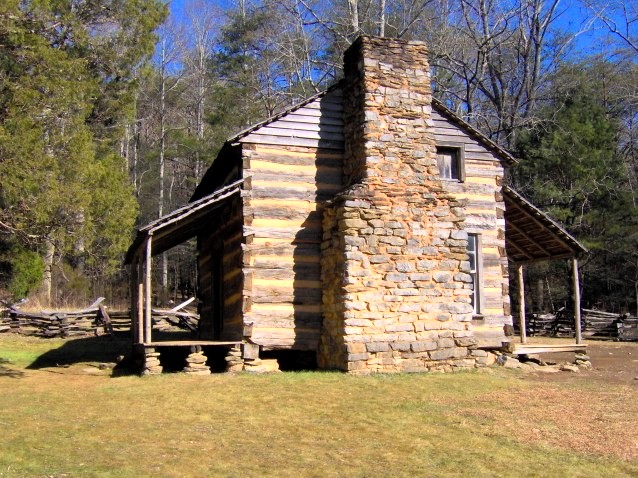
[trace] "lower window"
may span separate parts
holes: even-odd
[[[480,270],[481,256],[480,258],[481,243],[479,234],[468,234],[467,250],[468,258],[469,256],[470,269],[469,273],[472,279],[472,293],[470,297],[474,314],[479,314],[481,311],[481,286]]]

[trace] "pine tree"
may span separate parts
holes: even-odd
[[[620,124],[607,109],[595,86],[587,86],[586,76],[582,84],[571,87],[564,98],[551,109],[546,110],[544,127],[522,136],[518,145],[522,162],[514,171],[514,184],[537,205],[547,211],[588,247],[591,251],[583,266],[583,300],[585,304],[617,309],[628,308],[635,296],[634,291],[638,258],[638,209],[633,202],[626,169],[619,154],[619,142]],[[545,272],[549,278],[553,275]]]

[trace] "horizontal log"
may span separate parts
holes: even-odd
[[[292,187],[299,185],[304,185],[306,189],[316,190],[321,189],[339,190],[343,188],[342,172],[336,168],[323,168],[316,171],[314,175],[310,176],[303,174],[299,174],[294,171],[288,173],[278,172],[268,172],[252,170],[253,178],[253,182],[258,181],[271,182],[277,185],[278,188],[288,184]]]
[[[320,265],[320,254],[312,255],[303,256],[299,255],[295,257],[289,256],[291,257],[266,256],[256,255],[252,257],[249,265],[255,268],[271,268],[275,269],[279,268],[294,269],[295,265],[312,264]]]
[[[252,194],[254,198],[279,199],[294,199],[308,201],[325,201],[333,198],[339,192],[339,188],[332,185],[316,185],[317,187],[312,189],[308,188],[277,187],[267,183],[257,185],[253,190]]]
[[[295,218],[286,218],[258,217],[253,219],[251,226],[255,229],[285,229],[289,230],[312,229],[321,229],[322,225],[322,215],[315,212],[311,212],[299,219]]]
[[[344,156],[343,152],[335,151],[331,149],[313,148],[294,146],[283,147],[268,145],[256,145],[250,144],[243,147],[248,150],[249,156],[263,158],[269,156],[299,158],[313,158],[319,160],[337,159],[342,160]]]
[[[259,227],[250,227],[248,226],[244,228],[245,235],[252,235],[257,238],[288,239],[295,243],[299,242],[306,243],[320,243],[321,241],[323,232],[321,227],[317,226],[313,227],[304,227],[297,230]]]
[[[324,174],[341,175],[341,169],[340,161],[332,159],[321,161],[314,159],[309,159],[303,162],[298,160],[291,164],[290,157],[283,157],[284,161],[279,157],[267,157],[262,159],[258,157],[251,160],[249,169],[247,168],[245,174],[254,176],[260,172],[267,173],[275,173],[299,176],[306,180],[313,180],[319,175]],[[325,161],[332,164],[318,164]]]
[[[281,207],[271,206],[263,207],[258,206],[245,209],[247,215],[252,215],[253,220],[282,220],[284,219],[297,222],[297,227],[306,222],[321,223],[323,215],[323,211],[308,210],[304,207],[297,209],[290,207]],[[255,227],[254,221],[252,226]]]
[[[320,255],[321,252],[320,243],[312,244],[292,244],[288,242],[275,244],[255,244],[249,245],[244,248],[244,251],[256,257],[261,256],[276,256],[289,257],[294,261],[296,257],[315,257]]]
[[[298,312],[293,315],[283,316],[276,316],[269,314],[252,311],[246,316],[246,320],[253,323],[253,334],[256,329],[262,328],[277,329],[289,329],[292,331],[299,329],[312,330],[319,330],[321,327],[322,319],[321,314],[314,313]]]
[[[273,279],[284,280],[293,280],[298,279],[307,281],[310,280],[312,281],[319,280],[320,274],[320,264],[305,264],[301,265],[297,265],[293,268],[272,268],[270,269],[254,268],[249,269],[253,274],[253,279],[265,279],[269,280]]]
[[[255,324],[253,326],[253,334],[250,340],[256,343],[258,340],[271,339],[278,339],[283,341],[288,340],[308,340],[312,338],[319,338],[320,332],[317,328],[313,327],[306,329],[300,328],[278,327],[272,328],[262,327]]]
[[[268,294],[268,291],[253,291],[250,295],[252,298],[254,304],[282,304],[287,303],[297,305],[303,305],[320,304],[322,300],[322,289],[297,289],[291,293],[283,290],[274,294]]]

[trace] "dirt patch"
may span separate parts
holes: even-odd
[[[589,341],[587,354],[591,357],[593,369],[581,369],[580,373],[573,373],[565,372],[558,374],[532,374],[528,377],[533,380],[550,381],[582,380],[591,383],[625,385],[638,388],[638,342]],[[570,362],[574,360],[574,353],[542,354],[542,359],[548,362]],[[548,342],[547,338],[542,342]]]

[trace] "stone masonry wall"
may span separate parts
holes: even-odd
[[[349,187],[326,208],[324,215],[324,240],[322,246],[322,270],[324,319],[318,359],[320,366],[358,373],[439,370],[474,366],[484,360],[485,352],[474,350],[475,342],[470,325],[473,310],[470,304],[471,282],[466,252],[467,234],[464,230],[464,201],[444,192],[438,173],[432,129],[430,79],[426,47],[421,43],[361,36],[346,53],[345,121],[346,127],[346,155],[344,171]]]

